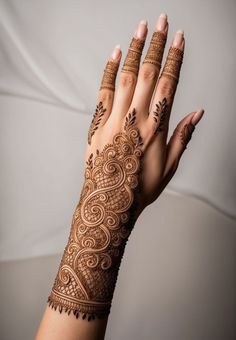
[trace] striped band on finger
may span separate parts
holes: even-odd
[[[143,64],[146,63],[150,63],[158,67],[159,68],[161,68],[161,66],[164,50],[167,38],[166,34],[163,34],[165,33],[159,31],[155,31],[152,36],[148,50],[145,58],[143,62]]]
[[[144,40],[137,39],[134,37],[133,37],[129,47],[127,55],[122,68],[121,72],[131,72],[135,74],[136,75],[138,75],[140,63],[142,52],[145,42]]]
[[[179,80],[180,71],[183,60],[184,51],[178,48],[174,47],[171,46],[168,53],[167,59],[161,74],[160,77],[165,76],[175,80],[177,83]]]
[[[109,60],[106,65],[105,69],[104,70],[103,76],[100,88],[100,90],[104,89],[108,89],[114,91],[115,91],[115,84],[117,73],[119,67],[119,63]]]

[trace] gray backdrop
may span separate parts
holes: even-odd
[[[0,144],[1,166],[0,170],[1,236],[0,241],[1,299],[4,312],[1,321],[2,339],[31,339],[40,320],[69,231],[72,215],[79,197],[82,181],[82,162],[88,126],[91,119],[104,66],[114,46],[120,42],[124,56],[134,30],[140,19],[148,19],[149,33],[144,52],[145,54],[156,19],[161,12],[167,12],[169,19],[168,47],[176,30],[184,28],[186,40],[185,58],[170,122],[170,134],[184,115],[200,107],[205,108],[205,115],[197,127],[187,150],[184,155],[178,171],[160,199],[144,212],[130,238],[120,272],[106,339],[137,339],[186,340],[204,339],[208,340],[235,339],[236,327],[233,322],[236,309],[236,292],[235,245],[236,241],[235,208],[236,196],[235,173],[235,131],[234,87],[236,47],[235,28],[236,1],[183,1],[98,1],[47,0],[37,1],[0,0],[0,103],[1,107]]]

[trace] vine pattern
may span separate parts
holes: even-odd
[[[96,108],[95,112],[93,116],[92,122],[91,122],[88,134],[88,144],[91,145],[92,138],[98,128],[102,118],[106,110],[106,108],[103,108],[103,104],[101,100],[97,105]]]
[[[96,152],[96,155],[90,154],[85,171],[85,178],[79,202],[73,215],[70,234],[51,293],[47,300],[52,308],[66,311],[68,314],[72,311],[77,318],[80,314],[89,320],[109,314],[119,268],[126,243],[134,225],[135,191],[138,185],[141,158],[143,153],[141,149],[142,139],[138,129],[135,125],[136,113],[135,109],[127,115],[123,133],[122,131],[114,135],[112,143],[105,146],[101,152]]]
[[[159,102],[154,105],[156,105],[156,109],[153,113],[153,116],[154,120],[157,124],[154,134],[158,134],[159,132],[163,131],[164,123],[166,119],[167,116],[168,106],[166,97],[165,97],[161,100],[163,101],[157,101]]]

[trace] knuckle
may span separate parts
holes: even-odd
[[[123,87],[131,87],[135,85],[137,77],[136,76],[136,75],[131,72],[121,72],[120,79],[120,85]]]
[[[113,99],[113,91],[107,90],[108,89],[104,89],[100,90],[100,91],[98,99],[98,102],[105,102],[109,101]]]
[[[169,79],[161,78],[159,82],[159,93],[164,96],[166,97],[170,97],[174,95],[175,89],[174,85]]]
[[[145,81],[152,80],[150,81],[155,80],[156,80],[157,76],[157,69],[153,67],[152,67],[149,65],[144,65],[140,70],[140,75],[141,79],[143,79]]]

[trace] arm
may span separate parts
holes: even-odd
[[[141,22],[133,38],[121,71],[118,89],[114,98],[116,77],[121,57],[121,50],[117,47],[105,68],[97,102],[97,107],[88,134],[88,143],[85,155],[85,169],[84,182],[79,201],[74,213],[69,237],[52,290],[48,299],[48,303],[37,334],[36,339],[58,340],[63,339],[95,340],[104,338],[119,269],[127,241],[138,217],[145,207],[156,200],[175,173],[182,155],[190,139],[196,125],[203,115],[203,110],[190,113],[181,120],[167,144],[168,127],[171,109],[178,82],[183,56],[185,40],[182,32],[177,32],[170,48],[163,70],[160,72],[167,35],[168,27],[167,17],[163,15],[159,17],[148,51],[140,67],[140,60],[147,32],[146,22]]]

